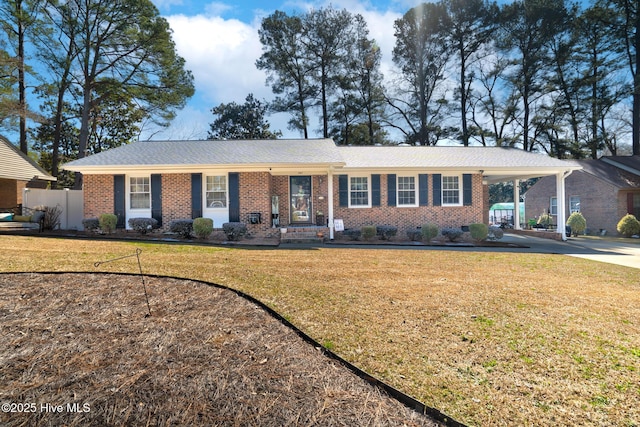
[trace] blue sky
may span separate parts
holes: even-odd
[[[261,19],[277,10],[289,13],[328,6],[361,14],[367,21],[371,37],[376,39],[383,52],[383,73],[391,66],[391,54],[395,40],[393,36],[393,23],[412,7],[422,2],[417,0],[374,0],[368,1],[342,0],[310,3],[295,1],[257,1],[211,2],[195,0],[152,0],[162,15],[170,23],[178,52],[186,61],[186,67],[192,71],[195,79],[196,93],[184,110],[180,112],[169,129],[152,135],[151,139],[205,139],[213,116],[209,110],[221,103],[237,102],[242,103],[250,92],[258,99],[271,100],[273,96],[269,87],[265,85],[266,75],[255,68],[255,62],[260,56],[263,50],[258,38]],[[287,129],[288,116],[281,114],[267,117],[273,130],[281,130],[285,137],[297,138],[302,136]],[[318,136],[319,123],[313,123],[312,136]],[[143,138],[151,137],[143,134]]]

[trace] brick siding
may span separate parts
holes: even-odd
[[[434,223],[441,227],[451,227],[456,228],[474,223],[484,222],[487,217],[483,202],[488,191],[483,187],[481,175],[475,174],[472,178],[472,206],[433,206],[433,175],[428,175],[428,206],[410,207],[387,206],[388,191],[387,186],[387,175],[380,175],[381,206],[368,208],[351,208],[337,206],[339,186],[334,181],[334,199],[336,206],[334,210],[334,218],[343,220],[345,228],[359,228],[366,225],[393,225],[398,227],[398,235],[404,235],[407,230],[413,229],[426,223]]]
[[[113,175],[92,175],[84,174],[83,179],[84,205],[84,214],[85,218],[98,218],[101,214],[114,214],[114,179]]]
[[[448,207],[433,206],[432,175],[428,177],[429,193],[429,206],[411,207],[403,207],[387,206],[387,175],[381,175],[381,206],[368,208],[352,208],[338,207],[338,177],[334,175],[334,218],[343,219],[346,228],[358,228],[364,225],[397,225],[399,234],[426,223],[435,223],[442,227],[457,227],[479,222],[487,223],[488,213],[485,208],[488,197],[488,187],[482,184],[482,176],[477,174],[472,176],[472,205]],[[267,236],[275,233],[271,220],[271,195],[279,195],[279,210],[280,226],[289,226],[289,176],[272,176],[267,172],[246,172],[239,174],[240,210],[240,221],[246,223],[250,233],[255,236]],[[167,229],[171,220],[191,218],[191,174],[182,174],[162,174],[162,200],[163,230]],[[114,205],[113,175],[84,175],[84,203],[85,217],[98,217],[104,213],[113,213]],[[319,210],[328,217],[328,175],[312,175],[312,221],[315,225],[315,215]],[[262,224],[249,224],[249,213],[261,213]]]
[[[593,233],[597,233],[602,229],[611,234],[616,234],[617,223],[626,213],[627,208],[626,195],[621,192],[614,186],[594,176],[583,171],[575,171],[565,179],[565,199],[564,203],[567,219],[570,214],[569,209],[570,196],[578,196],[580,200],[580,210],[585,218],[588,229]],[[525,193],[525,219],[536,219],[543,213],[549,211],[551,197],[556,197],[556,179],[553,175],[542,178]],[[554,214],[554,224],[558,223]]]

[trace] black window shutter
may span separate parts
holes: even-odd
[[[229,173],[229,222],[240,222],[240,205],[239,196],[240,198],[239,189],[239,173]]]
[[[192,173],[191,176],[191,189],[192,219],[202,217],[203,208],[202,207],[202,174],[198,173]]]
[[[158,226],[162,226],[162,182],[160,174],[151,174],[151,216],[158,221]]]
[[[381,205],[381,201],[380,180],[381,176],[379,174],[378,174],[371,175],[372,199],[372,206],[379,206]]]
[[[434,174],[433,177],[433,205],[436,206],[441,206],[442,204],[441,187],[441,174]]]
[[[466,206],[471,206],[472,204],[472,175],[470,174],[463,174],[463,205]]]
[[[428,206],[428,174],[419,174],[418,186],[419,188],[419,206]]]
[[[395,206],[397,205],[396,198],[396,175],[394,174],[390,174],[388,175],[387,176],[387,188],[388,200],[387,205],[390,206]]]
[[[116,228],[125,228],[125,217],[126,219],[125,204],[126,193],[125,184],[125,175],[114,175],[114,213],[117,217]]]
[[[348,207],[349,194],[348,179],[348,175],[338,175],[338,184],[339,202],[339,206],[344,207]]]

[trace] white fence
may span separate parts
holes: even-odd
[[[62,211],[59,228],[65,230],[83,230],[82,220],[84,216],[83,207],[83,192],[80,190],[71,190],[67,189],[59,190],[53,190],[26,188],[23,192],[23,207],[30,208],[43,205],[50,207],[58,207]]]

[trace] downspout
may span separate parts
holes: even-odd
[[[566,214],[566,208],[565,179],[574,171],[569,170],[562,173],[557,174],[556,178],[557,180],[557,210],[558,208],[557,217],[557,232],[561,234],[562,241],[567,241],[566,230],[566,224],[565,220]]]
[[[514,223],[513,225],[515,230],[520,230],[521,228],[520,223],[521,225],[520,210],[520,190],[519,188],[520,180],[515,178],[514,183]]]

